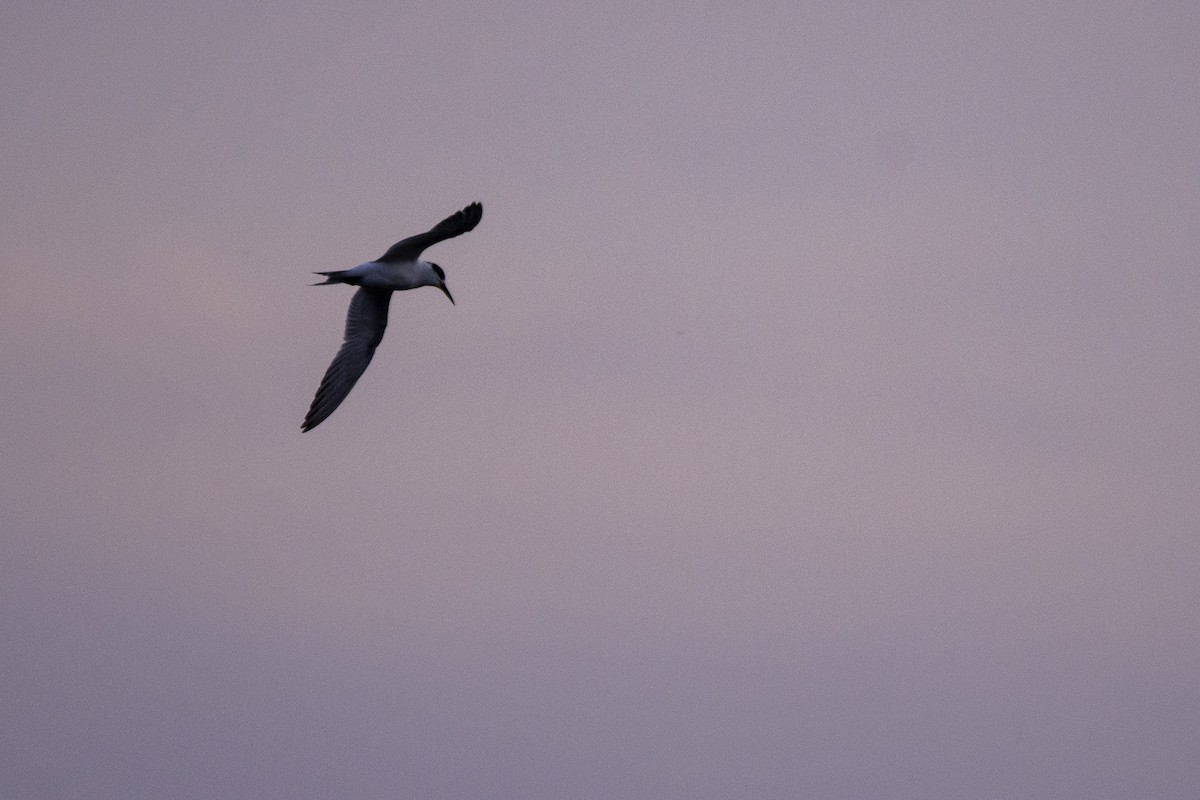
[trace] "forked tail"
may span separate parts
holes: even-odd
[[[325,281],[311,285],[316,286],[343,283],[353,285],[358,285],[359,281],[357,277],[346,277],[350,270],[342,270],[338,271],[316,272],[312,273],[318,275],[325,276]]]

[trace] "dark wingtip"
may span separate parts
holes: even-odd
[[[466,224],[466,230],[472,230],[481,221],[482,215],[482,203],[476,200],[464,208],[461,212],[464,216]]]

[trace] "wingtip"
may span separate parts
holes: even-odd
[[[331,414],[333,409],[325,409],[317,402],[320,398],[320,390],[318,390],[318,397],[315,398],[312,406],[306,415],[301,427],[302,433],[310,431],[314,429],[319,425]]]

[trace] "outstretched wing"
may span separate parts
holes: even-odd
[[[351,301],[347,317],[343,344],[324,375],[302,426],[302,431],[311,430],[324,420],[341,404],[369,364],[386,328],[389,305],[392,291],[363,288],[358,289]]]
[[[390,262],[416,260],[425,249],[441,241],[458,236],[473,229],[482,218],[482,204],[475,202],[442,221],[427,232],[412,236],[398,242],[388,249],[384,255],[377,259],[378,262]]]

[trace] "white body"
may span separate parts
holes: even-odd
[[[440,282],[430,262],[422,261],[382,262],[374,261],[360,264],[344,272],[346,278],[358,279],[357,285],[373,289],[406,290],[424,286],[436,286]]]

